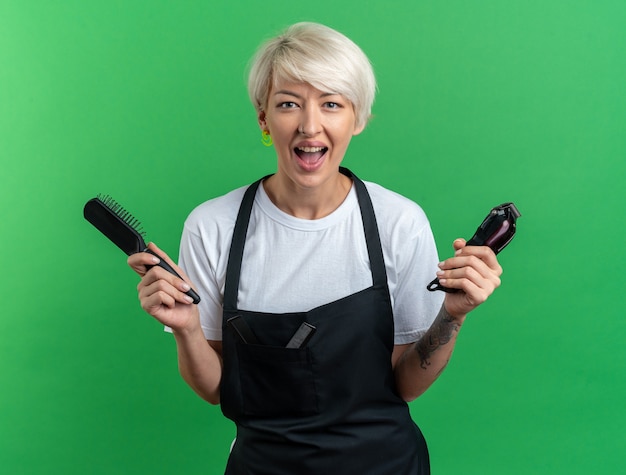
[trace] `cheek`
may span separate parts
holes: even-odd
[[[350,127],[343,126],[341,130],[335,135],[335,146],[343,148],[346,148],[349,144],[353,136],[352,131],[353,129]]]
[[[331,130],[335,131],[333,135],[334,135],[337,141],[343,143],[349,143],[356,129],[355,122],[353,119],[349,119],[345,117],[341,117],[343,118],[338,118],[330,124]]]
[[[291,121],[281,120],[275,120],[267,122],[269,129],[273,137],[282,141],[291,140],[293,134],[294,126],[297,131],[297,124],[295,125],[290,122]]]

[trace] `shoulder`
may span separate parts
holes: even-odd
[[[428,219],[423,209],[417,203],[402,195],[373,182],[365,182],[369,194],[372,201],[380,232],[386,232],[397,231],[401,229],[405,232],[418,234],[425,228],[430,228]]]
[[[248,186],[244,186],[236,189],[224,195],[206,201],[192,210],[185,221],[184,227],[186,231],[193,233],[203,234],[203,231],[214,229],[232,228],[234,226],[241,201]]]

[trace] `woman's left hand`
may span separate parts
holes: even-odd
[[[462,318],[468,313],[486,300],[501,283],[500,278],[502,270],[494,252],[488,246],[466,246],[465,239],[456,239],[453,244],[455,251],[455,256],[444,261],[439,264],[440,270],[437,275],[442,286],[462,290],[459,292],[446,294],[444,305],[451,316]]]

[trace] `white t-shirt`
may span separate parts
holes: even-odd
[[[238,309],[274,313],[303,312],[347,296],[371,286],[372,279],[360,210],[354,185],[342,204],[331,214],[321,219],[311,220],[297,218],[283,212],[272,203],[263,187],[259,186],[252,209],[244,252],[238,296]],[[422,209],[415,203],[374,183],[366,182],[376,215],[385,263],[394,316],[395,344],[413,343],[429,328],[443,301],[441,292],[427,292],[426,287],[437,271],[438,256],[429,223]],[[179,263],[188,275],[201,298],[199,308],[202,327],[207,340],[222,340],[222,307],[226,269],[235,221],[246,186],[219,197],[205,202],[192,211],[185,223],[182,236]]]

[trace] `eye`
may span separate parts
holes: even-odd
[[[340,103],[330,101],[325,103],[325,107],[329,109],[338,109],[342,107]]]
[[[298,105],[294,102],[290,101],[286,101],[278,104],[278,108],[283,109],[290,109],[298,107],[296,106]]]

